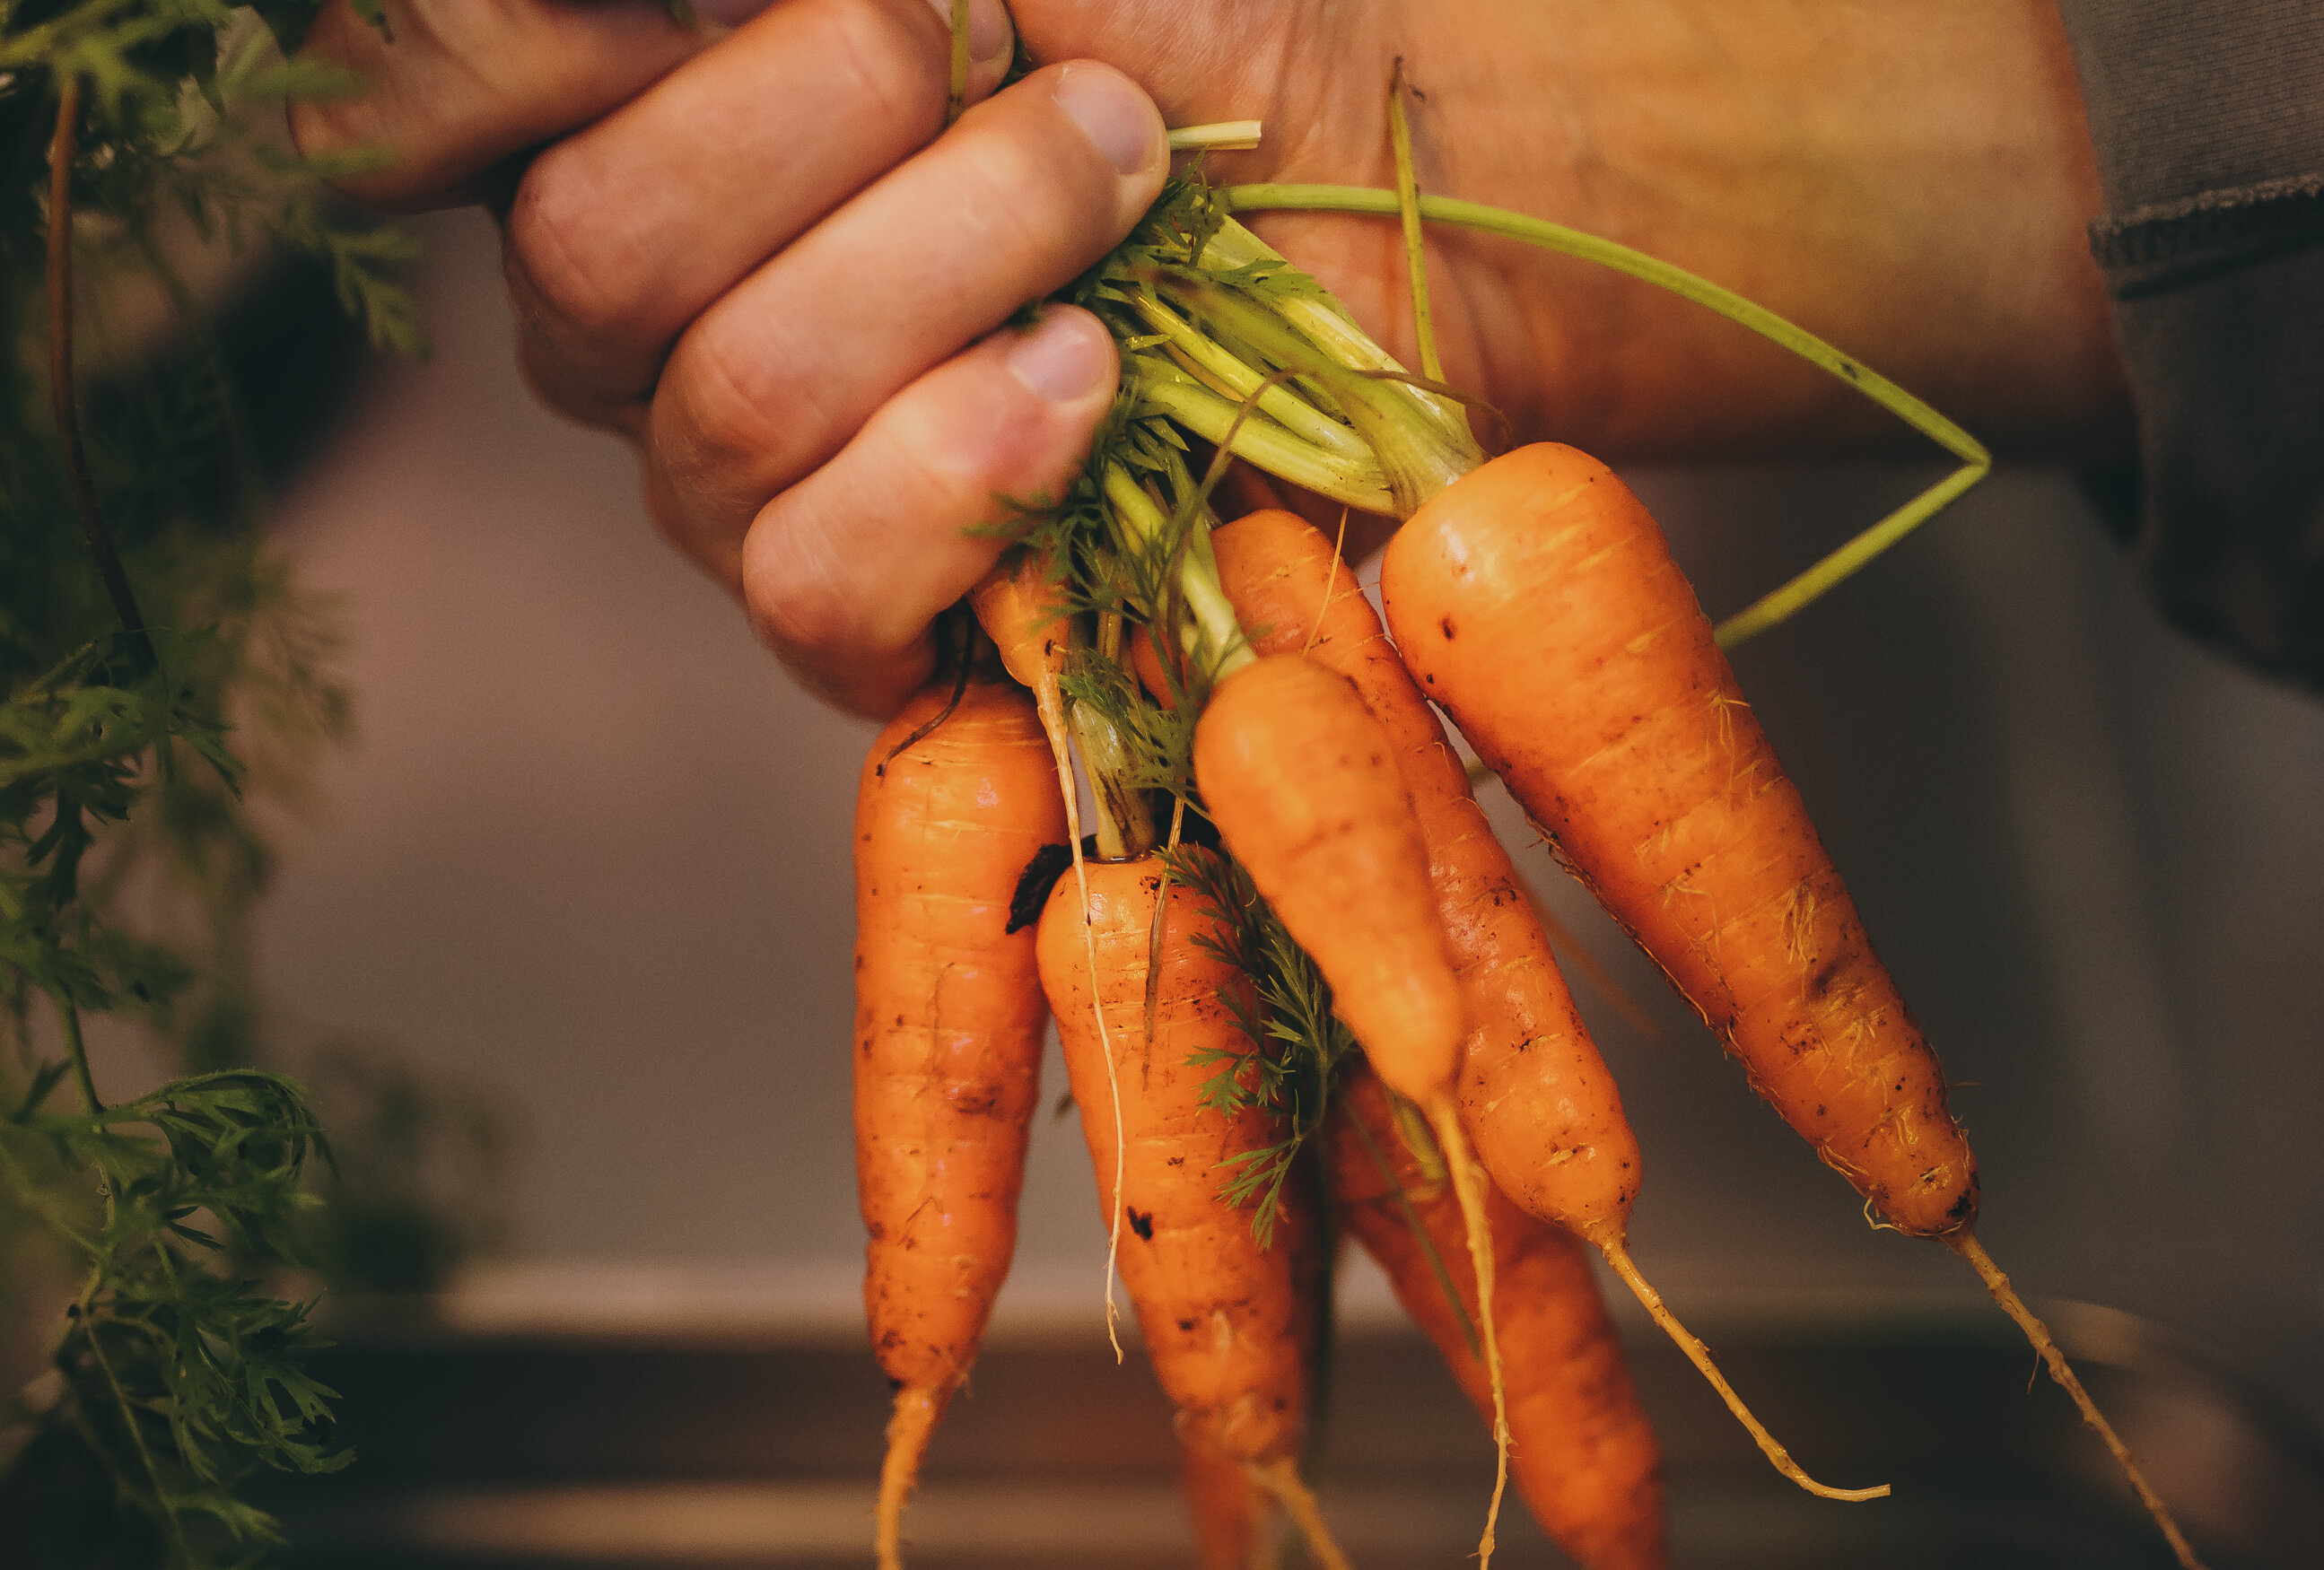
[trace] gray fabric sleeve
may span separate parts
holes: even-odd
[[[2129,539],[2142,576],[2163,609],[2180,626],[2262,669],[2324,690],[2324,4],[2301,0],[2060,0],[2083,90],[2107,209],[2090,228],[2137,409],[2141,483]]]

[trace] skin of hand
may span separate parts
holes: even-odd
[[[387,37],[334,6],[306,45],[373,84],[363,97],[300,107],[292,132],[309,152],[383,145],[397,161],[345,186],[359,200],[403,210],[483,199],[501,212],[524,369],[547,403],[632,441],[657,527],[742,598],[760,635],[803,681],[845,708],[890,714],[929,670],[928,621],[983,573],[999,545],[969,530],[1065,484],[1110,402],[1117,361],[1093,317],[1054,308],[1029,335],[1002,326],[1018,307],[1061,286],[1119,240],[1160,187],[1163,125],[1259,117],[1263,147],[1211,160],[1214,179],[1392,185],[1385,89],[1403,60],[1421,187],[1562,221],[1651,252],[1740,291],[1855,353],[2011,454],[2089,461],[2126,453],[2132,424],[2099,278],[2082,235],[2099,197],[2070,55],[2051,0],[1969,0],[1938,9],[1851,0],[973,0],[970,112],[946,131],[947,0],[701,0],[693,31],[652,0],[389,0]],[[1732,325],[1637,281],[1496,238],[1441,230],[1429,237],[1435,326],[1449,380],[1491,400],[1521,440],[1553,436],[1615,460],[1921,453],[1914,437],[1840,385]],[[1273,214],[1253,225],[1333,290],[1407,364],[1415,361],[1398,231],[1380,218]],[[1014,27],[1047,68],[1001,91]]]

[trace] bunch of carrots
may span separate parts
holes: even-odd
[[[933,1429],[967,1375],[1009,1261],[1046,1019],[1055,1017],[1110,1234],[1108,1324],[1117,1266],[1157,1378],[1173,1404],[1204,1570],[1269,1564],[1278,1506],[1320,1565],[1346,1565],[1301,1474],[1331,1221],[1372,1254],[1491,1428],[1500,1462],[1478,1553],[1488,1565],[1508,1476],[1555,1540],[1591,1570],[1648,1570],[1665,1562],[1660,1460],[1586,1258],[1593,1247],[1713,1383],[1776,1467],[1815,1493],[1861,1501],[1889,1492],[1814,1482],[1752,1416],[1631,1261],[1625,1235],[1641,1180],[1639,1148],[1517,872],[1488,826],[1440,708],[1578,877],[1694,1006],[1764,1097],[1888,1226],[1960,1253],[2042,1351],[2190,1568],[2194,1552],[1975,1235],[1978,1177],[1943,1079],[1652,518],[1603,464],[1556,444],[1486,457],[1428,348],[1417,226],[1434,215],[1592,253],[1726,309],[1911,412],[1971,465],[1750,617],[1775,618],[1975,482],[1983,449],[1861,366],[1697,279],[1538,223],[1419,197],[1406,175],[1397,194],[1174,182],[1131,238],[1067,292],[1114,328],[1125,366],[1117,409],[1070,494],[1022,518],[1008,553],[948,625],[949,666],[881,735],[863,766],[857,820],[856,1116],[872,1338],[896,1391],[875,1531],[881,1565],[900,1565],[903,1511]],[[1412,256],[1425,375],[1398,367],[1331,298],[1232,219],[1232,208],[1273,204],[1400,213]],[[1404,519],[1381,567],[1384,628],[1332,537],[1272,507],[1224,522],[1211,505],[1231,457],[1351,507]]]

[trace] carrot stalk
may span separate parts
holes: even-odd
[[[1396,61],[1388,95],[1388,114],[1397,179],[1397,192],[1415,329],[1424,376],[1434,381],[1443,381],[1443,366],[1437,352],[1431,316],[1419,196],[1404,98],[1403,60],[1400,56]]]
[[[1736,322],[1846,382],[1962,461],[1960,468],[1718,628],[1720,647],[1731,648],[1787,619],[1958,500],[1991,473],[1992,456],[1980,442],[1927,404],[1833,346],[1738,293],[1641,252],[1566,226],[1467,200],[1417,195],[1413,201],[1424,219],[1495,234],[1637,277]],[[1226,188],[1220,193],[1230,211],[1280,209],[1399,215],[1405,203],[1401,193],[1342,186],[1309,184],[1252,184]]]

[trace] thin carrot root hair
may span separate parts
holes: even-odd
[[[1084,913],[1084,943],[1095,1019],[1106,1060],[1117,1147],[1116,1190],[1122,1179],[1122,1115],[1108,1029],[1098,999],[1100,990],[1095,940],[1086,930],[1089,898],[1076,781],[1071,759],[1062,687],[1046,647],[1040,657],[1029,654],[1035,611],[1025,603],[1022,583],[1035,569],[1028,562],[1012,574],[991,574],[972,592],[971,601],[977,618],[999,648],[1009,672],[1033,691],[1038,718],[1054,756],[1067,823],[1070,858]],[[1126,1357],[1118,1333],[1119,1311],[1113,1290],[1119,1256],[1120,1217],[1117,1213],[1110,1231],[1103,1289],[1104,1315],[1110,1345],[1120,1364]],[[965,10],[955,7],[955,40],[965,36],[959,21]]]
[[[887,1433],[887,1449],[881,1470],[876,1515],[875,1545],[879,1570],[901,1570],[901,1521],[943,1406],[936,1391],[922,1387],[908,1387],[897,1392]]]
[[[1995,1301],[2017,1324],[2043,1360],[2054,1381],[2070,1396],[2086,1423],[2095,1430],[2172,1549],[2182,1570],[2207,1570],[2169,1510],[2147,1481],[2127,1447],[2096,1406],[2043,1320],[2028,1308],[1968,1226],[1942,1236],[1943,1243],[1975,1269]]]
[[[1673,1316],[1655,1290],[1638,1271],[1622,1241],[1592,1238],[1612,1268],[1653,1318],[1720,1394],[1730,1411],[1748,1431],[1770,1463],[1784,1475],[1806,1491],[1820,1497],[1853,1502],[1887,1497],[1893,1490],[1886,1483],[1858,1489],[1840,1489],[1820,1483],[1803,1470],[1741,1400],[1714,1363],[1706,1345]]]
[[[1674,1046],[1669,1033],[1620,984],[1596,954],[1560,917],[1524,870],[1511,864],[1517,886],[1541,924],[1555,956],[1571,963],[1624,1022],[1651,1045],[1661,1048]]]
[[[1493,1400],[1496,1479],[1478,1550],[1480,1570],[1489,1570],[1495,1549],[1498,1519],[1508,1484],[1510,1440],[1505,1377],[1498,1343],[1494,1306],[1495,1262],[1486,1200],[1486,1176],[1471,1151],[1460,1123],[1456,1103],[1449,1094],[1440,1097],[1427,1108],[1430,1124],[1452,1182],[1462,1214],[1478,1289],[1477,1325]]]
[[[1286,1456],[1266,1462],[1246,1463],[1251,1478],[1281,1504],[1298,1529],[1309,1554],[1323,1570],[1353,1570],[1352,1565],[1330,1534],[1314,1497],[1299,1474],[1295,1458]]]

